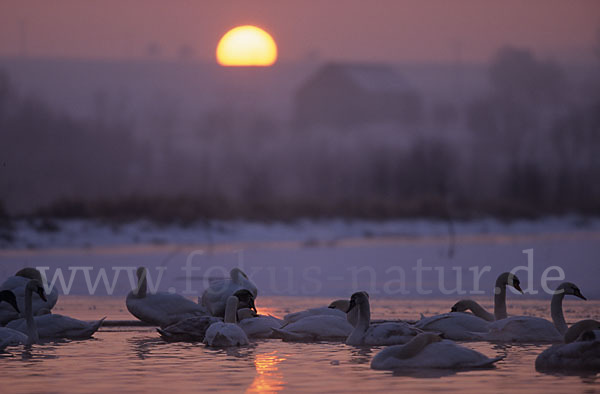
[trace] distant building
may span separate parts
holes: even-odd
[[[294,103],[294,122],[299,129],[315,126],[328,126],[342,129],[348,127],[379,123],[393,123],[403,125],[414,124],[420,120],[421,112],[421,102],[417,93],[395,69],[388,65],[330,63],[321,67],[296,91]]]

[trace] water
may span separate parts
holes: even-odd
[[[549,345],[499,345],[477,342],[463,344],[491,357],[506,356],[494,369],[458,372],[446,371],[422,371],[398,373],[371,370],[369,363],[380,347],[356,348],[340,343],[286,343],[279,340],[259,340],[246,347],[227,349],[210,349],[199,343],[165,343],[151,327],[105,327],[95,334],[94,339],[83,341],[65,341],[34,345],[30,350],[21,346],[8,348],[6,353],[0,355],[0,385],[2,393],[57,392],[185,392],[211,390],[230,392],[274,392],[287,391],[354,392],[403,390],[410,392],[442,391],[447,392],[593,392],[600,391],[599,374],[552,375],[535,372],[534,359]],[[85,319],[96,319],[106,315],[110,320],[131,319],[125,307],[123,297],[61,296],[55,312]],[[391,318],[416,319],[421,311],[430,314],[445,312],[453,302],[449,300],[385,300],[372,300],[373,318]],[[330,299],[306,297],[258,297],[259,312],[281,316],[290,311],[327,304]],[[586,318],[600,319],[600,301],[565,300],[564,309],[569,323]],[[548,300],[514,300],[509,303],[510,314],[527,314],[549,318]]]

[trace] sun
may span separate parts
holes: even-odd
[[[265,31],[255,26],[249,25],[245,25],[236,27],[228,31],[219,41],[216,51],[217,62],[223,66],[271,66],[277,59],[277,47],[271,35]]]

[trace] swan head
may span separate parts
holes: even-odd
[[[27,291],[31,291],[33,293],[37,293],[44,302],[47,302],[47,299],[45,295],[44,288],[41,282],[36,279],[33,279],[28,282],[26,289]]]
[[[360,292],[356,292],[351,296],[347,312],[350,312],[353,308],[357,306],[365,303],[369,303],[369,296],[367,292],[362,291]]]
[[[8,303],[14,308],[17,313],[21,313],[18,307],[16,297],[14,293],[12,291],[8,290],[3,290],[5,291],[0,291],[0,301],[4,301]]]
[[[562,282],[557,288],[555,293],[560,294],[571,295],[575,296],[584,300],[587,300],[587,298],[583,296],[579,288],[574,284],[570,282]]]
[[[30,267],[25,267],[17,272],[15,275],[29,279],[35,279],[43,283],[42,276],[40,272],[40,271],[34,268]]]
[[[350,301],[348,300],[334,300],[336,301],[332,301],[329,305],[328,308],[341,310],[343,312],[347,313],[349,310]]]
[[[471,309],[473,301],[471,300],[466,299],[456,302],[451,308],[451,312],[464,312],[470,309]]]
[[[257,313],[257,309],[256,309],[254,301],[254,297],[250,291],[245,289],[241,289],[234,293],[234,296],[237,297],[238,301],[238,309],[244,308],[248,308],[252,310],[256,313]]]
[[[520,286],[520,281],[516,275],[510,272],[505,272],[500,275],[497,279],[496,284],[496,291],[498,295],[500,292],[500,288],[507,285],[511,286],[523,294],[523,291]]]
[[[235,280],[234,281],[239,278],[244,278],[248,280],[249,280],[248,276],[240,269],[236,267],[232,269],[231,268],[230,275],[231,279]]]

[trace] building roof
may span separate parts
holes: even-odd
[[[363,90],[373,92],[392,92],[405,91],[411,89],[406,80],[391,66],[379,64],[353,64],[333,63],[324,67],[330,72],[339,72],[344,74],[354,82]]]

